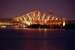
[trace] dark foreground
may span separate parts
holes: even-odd
[[[0,50],[75,50],[75,30],[71,30],[59,29],[0,29]]]

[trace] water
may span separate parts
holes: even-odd
[[[59,29],[1,29],[0,32],[0,50],[75,50],[74,46],[75,48],[75,40],[74,42],[75,38],[75,30],[71,30]]]

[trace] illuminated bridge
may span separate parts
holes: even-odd
[[[19,28],[20,27],[28,27],[32,25],[38,25],[42,26],[55,27],[55,26],[58,27],[56,26],[63,27],[65,26],[65,19],[64,18],[60,18],[51,14],[44,12],[42,12],[38,10],[33,10],[35,11],[31,11],[27,13],[20,16],[14,17],[13,20],[19,23],[17,24]]]

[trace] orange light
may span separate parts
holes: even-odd
[[[48,25],[58,25],[65,26],[65,22],[64,19],[56,17],[57,16],[53,16],[49,14],[43,12],[43,13],[40,11],[34,10],[36,11],[32,11],[19,17],[15,18],[17,20],[15,21],[20,21],[21,24],[25,24],[29,26],[29,25],[34,24],[36,24],[45,25],[43,24]],[[37,12],[37,13],[36,14],[36,12]]]

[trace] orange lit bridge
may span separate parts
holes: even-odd
[[[34,10],[34,11],[29,12],[20,16],[18,16],[12,19],[17,22],[18,22],[17,26],[20,27],[28,27],[33,25],[34,26],[32,27],[36,27],[34,25],[38,26],[36,25],[39,25],[39,27],[42,26],[55,27],[64,27],[65,25],[65,19],[64,18],[60,18],[56,16],[54,16],[50,14],[43,12],[42,12],[38,10]]]

